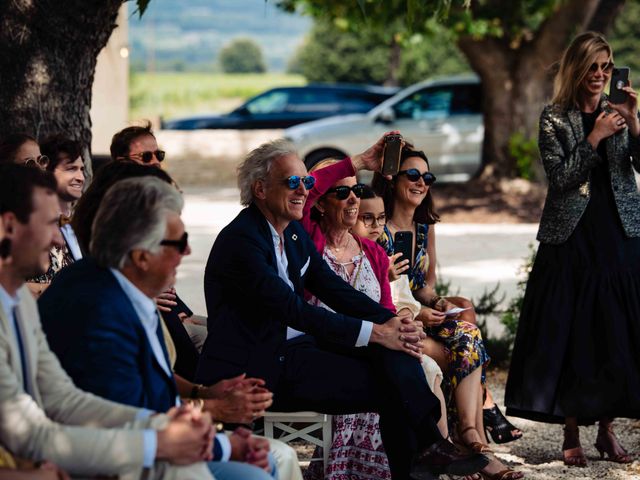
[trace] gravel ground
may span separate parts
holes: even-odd
[[[607,461],[601,461],[594,446],[597,430],[597,426],[581,427],[581,439],[588,461],[587,468],[568,467],[563,464],[561,455],[562,433],[562,426],[540,423],[510,417],[510,421],[524,432],[524,436],[520,440],[502,445],[491,444],[492,448],[500,459],[511,467],[525,473],[525,478],[535,480],[566,479],[640,479],[640,420],[617,419],[615,423],[616,432],[623,445],[636,460],[629,465],[622,465]],[[494,397],[504,412],[503,400],[506,371],[491,371],[488,376],[488,383],[492,390]],[[294,446],[298,452],[303,469],[314,450],[307,444],[297,442]],[[447,477],[442,475],[443,480]]]

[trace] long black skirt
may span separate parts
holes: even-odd
[[[592,182],[592,197],[578,225],[568,240],[560,245],[541,244],[527,285],[506,390],[507,414],[539,421],[560,423],[567,417],[578,417],[580,424],[588,424],[605,416],[640,418],[640,238],[627,238],[620,223],[607,174]]]

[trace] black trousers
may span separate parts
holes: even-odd
[[[306,335],[289,341],[281,359],[284,363],[284,372],[274,392],[274,403],[271,409],[275,411],[291,411],[310,410],[330,414],[344,414],[366,412],[376,412],[380,414],[381,435],[394,480],[404,480],[408,479],[412,458],[417,452],[443,438],[436,426],[441,414],[440,403],[429,388],[422,368],[418,360],[406,354],[376,346],[346,349],[325,344],[320,345],[311,337]]]

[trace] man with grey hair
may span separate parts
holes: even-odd
[[[472,474],[489,463],[483,455],[463,455],[439,433],[436,423],[440,416],[440,403],[430,390],[417,358],[423,334],[411,320],[400,318],[351,286],[332,272],[300,223],[307,197],[315,182],[289,141],[279,140],[264,144],[250,153],[239,168],[238,183],[245,209],[220,232],[212,248],[205,271],[205,294],[208,312],[209,332],[198,366],[196,381],[209,383],[243,373],[265,379],[267,388],[274,392],[273,411],[311,410],[334,414],[378,412],[384,445],[394,479],[433,478],[431,473]],[[344,176],[353,176],[358,169],[380,170],[385,138],[361,154],[353,156]],[[335,311],[309,305],[304,299],[305,290]]]
[[[190,253],[187,233],[180,216],[184,201],[178,191],[169,184],[154,177],[140,177],[122,180],[112,186],[102,200],[93,222],[89,257],[75,263],[59,274],[39,303],[44,329],[53,350],[59,357],[63,367],[79,387],[108,399],[154,411],[162,412],[181,404],[172,370],[173,362],[169,354],[173,345],[166,344],[163,326],[153,299],[175,281],[177,268],[184,256]],[[224,433],[216,434],[212,457],[216,460],[207,465],[218,480],[267,480],[271,477],[263,470],[270,469],[266,440],[253,438],[249,431],[240,430],[228,436]],[[255,464],[228,462],[229,459],[247,461]]]

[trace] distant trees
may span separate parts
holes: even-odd
[[[470,71],[470,68],[453,41],[448,42],[442,41],[442,36],[437,41],[431,36],[416,34],[402,39],[400,35],[391,35],[382,28],[370,28],[348,29],[338,20],[317,18],[311,32],[291,60],[288,68],[291,73],[303,74],[309,82],[343,82],[397,85],[407,85],[433,76],[451,74]],[[446,31],[442,28],[441,35],[445,35]]]
[[[225,73],[262,73],[266,71],[266,67],[260,47],[252,40],[247,38],[240,38],[231,42],[221,50],[219,58],[220,66]]]

